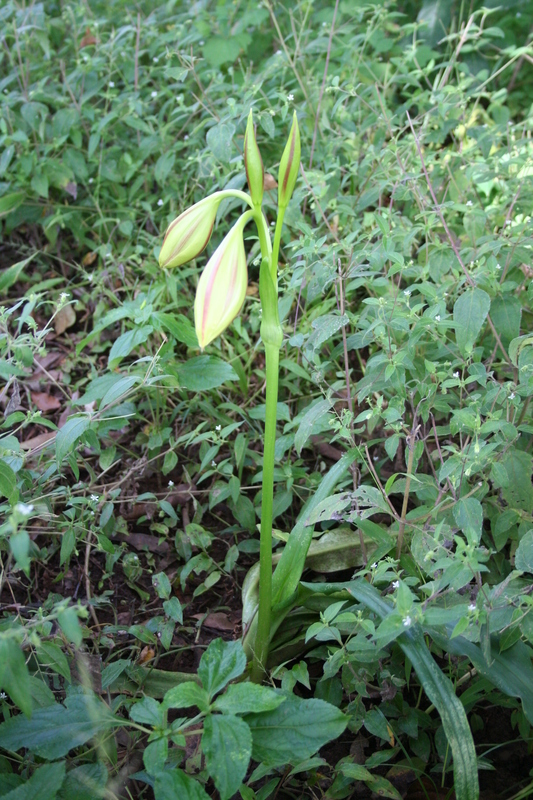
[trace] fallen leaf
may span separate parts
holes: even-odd
[[[27,439],[19,444],[23,450],[32,451],[39,449],[43,447],[48,443],[54,440],[56,436],[56,432],[46,432]]]
[[[65,191],[75,199],[77,198],[77,185],[76,183],[72,181],[68,181],[64,187]]]
[[[80,49],[87,47],[87,46],[96,45],[98,41],[91,32],[88,26],[84,35],[81,40],[79,45]]]
[[[146,646],[142,648],[141,652],[137,661],[138,664],[143,664],[148,662],[152,660],[155,656],[155,651],[151,646],[146,645]]]
[[[274,177],[270,173],[264,172],[264,190],[267,191],[277,188],[278,184]]]
[[[45,392],[31,392],[31,399],[37,408],[42,411],[51,411],[60,408],[62,402],[57,397]]]
[[[227,615],[221,612],[214,612],[207,615],[203,621],[203,625],[214,630],[225,631],[233,630],[234,624],[228,617]],[[204,618],[204,614],[194,614],[192,618],[199,619]]]
[[[83,257],[82,262],[82,266],[86,267],[92,265],[97,258],[97,254],[98,255],[96,251],[92,251],[90,252],[89,252]]]
[[[58,312],[54,319],[54,326],[56,334],[60,335],[75,324],[76,320],[76,315],[72,305],[69,304],[62,307]]]

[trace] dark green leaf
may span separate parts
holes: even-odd
[[[222,689],[232,680],[243,673],[246,667],[246,657],[240,641],[226,642],[221,639],[217,639],[212,641],[202,656],[198,669],[198,675],[206,691],[212,697]]]
[[[205,720],[202,738],[202,748],[205,755],[207,768],[213,780],[222,800],[229,800],[238,790],[246,774],[251,757],[252,747],[252,738],[249,726],[239,717],[230,715],[209,715]]]
[[[63,782],[66,768],[65,762],[44,765],[37,769],[28,781],[9,792],[3,795],[2,800],[55,800]]]
[[[209,800],[209,797],[200,784],[180,769],[164,771],[156,776],[154,787],[155,800]]]
[[[228,363],[214,356],[203,355],[192,359],[179,367],[178,372],[180,382],[184,388],[193,391],[204,391],[218,387],[229,381],[237,380],[238,376],[232,366]]]

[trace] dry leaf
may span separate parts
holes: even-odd
[[[146,645],[146,646],[142,648],[141,652],[137,660],[137,664],[141,665],[146,663],[152,660],[155,656],[155,651],[151,646]]]
[[[254,296],[254,297],[258,295],[258,285],[255,283],[249,283],[246,290],[246,296]]]
[[[23,450],[33,451],[41,448],[48,443],[54,440],[56,436],[56,432],[46,432],[27,439],[19,444]]]
[[[267,191],[277,188],[278,184],[274,177],[270,173],[264,172],[264,190]]]
[[[68,181],[64,187],[65,191],[75,199],[77,198],[77,185],[76,183],[72,181]]]
[[[62,307],[58,312],[54,320],[54,326],[56,334],[60,335],[76,323],[76,316],[73,305],[69,304]]]
[[[227,615],[221,612],[214,612],[207,615],[203,621],[203,625],[212,629],[222,631],[228,631],[233,630],[234,624],[228,617]],[[204,614],[196,614],[192,617],[200,620],[204,618]]]
[[[81,40],[79,45],[80,49],[88,46],[95,45],[99,42],[98,41],[91,32],[88,26],[84,35]]]
[[[49,411],[58,409],[61,405],[61,401],[57,397],[45,392],[31,392],[31,399],[38,409],[42,411]]]
[[[96,251],[92,251],[90,252],[89,252],[83,257],[82,262],[82,266],[86,267],[92,265],[97,258],[97,254],[98,255]]]

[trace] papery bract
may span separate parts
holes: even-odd
[[[294,112],[293,123],[289,135],[280,163],[278,177],[278,206],[285,209],[292,195],[298,174],[300,163],[301,151],[300,136],[296,112]]]
[[[204,348],[224,331],[238,314],[245,299],[248,279],[246,257],[243,240],[242,225],[238,221],[223,240],[209,260],[200,278],[197,288],[194,309],[196,331],[200,347]]]
[[[255,136],[252,111],[250,111],[248,119],[244,142],[244,160],[246,175],[251,197],[254,205],[259,206],[262,202],[264,187],[264,169],[262,160]]]
[[[163,268],[171,268],[180,266],[199,255],[205,248],[211,235],[219,205],[226,193],[222,191],[213,194],[187,209],[171,223],[166,232],[159,256],[159,265]]]

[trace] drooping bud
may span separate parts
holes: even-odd
[[[238,314],[245,299],[248,279],[246,257],[243,238],[243,225],[238,221],[226,236],[209,260],[200,278],[197,288],[194,309],[196,334],[201,348],[203,349],[226,329]]]
[[[296,113],[294,111],[293,121],[288,140],[281,159],[278,176],[278,206],[281,208],[286,208],[292,195],[298,174],[300,163],[301,148],[300,141],[300,136]]]
[[[159,265],[163,268],[179,267],[199,255],[205,248],[211,236],[219,204],[226,194],[222,191],[213,194],[187,209],[171,223],[166,232],[159,257]]]
[[[244,161],[248,185],[253,204],[257,206],[261,205],[263,196],[264,180],[264,168],[260,152],[257,143],[255,135],[252,110],[250,109],[244,141]]]

